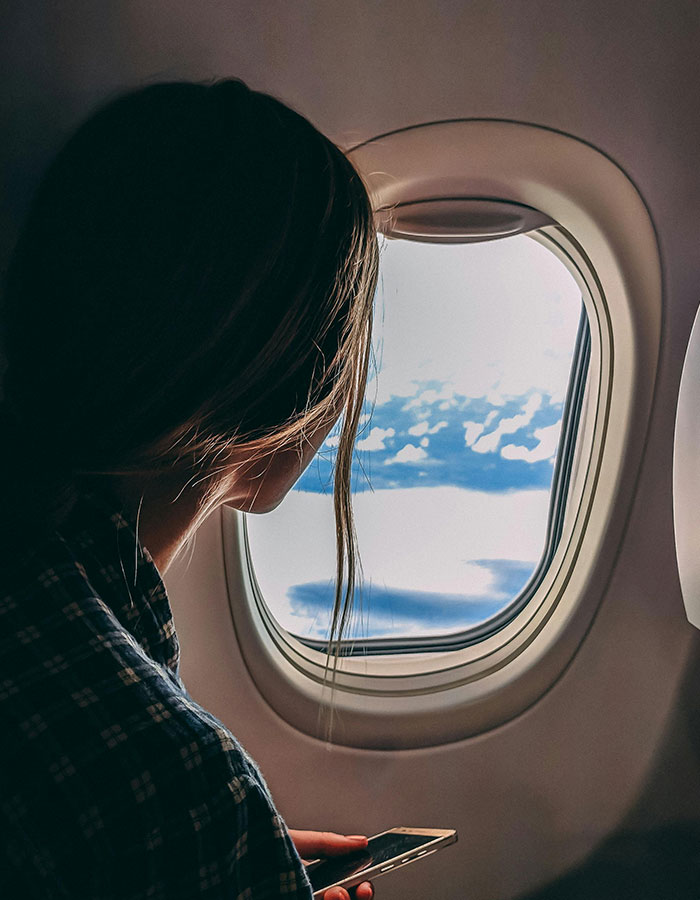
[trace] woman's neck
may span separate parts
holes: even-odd
[[[147,549],[161,574],[165,573],[173,560],[202,518],[203,490],[185,485],[182,478],[161,475],[145,479],[143,474],[135,473],[127,475],[111,476],[110,489],[123,504],[135,524],[139,543]]]

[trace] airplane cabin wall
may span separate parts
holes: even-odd
[[[700,8],[694,0],[492,0],[488,3],[459,0],[323,0],[191,3],[186,0],[51,3],[34,0],[6,0],[0,13],[3,141],[0,162],[8,175],[2,202],[0,264],[5,261],[38,174],[66,134],[101,98],[143,81],[236,76],[293,104],[344,147],[401,126],[455,117],[510,118],[561,129],[607,152],[635,182],[648,206],[659,237],[664,277],[663,340],[654,406],[635,500],[610,582],[590,632],[563,677],[538,703],[513,721],[478,737],[441,747],[391,753],[327,747],[287,726],[261,699],[239,656],[227,606],[218,520],[213,518],[201,533],[189,567],[182,560],[167,578],[183,646],[183,676],[192,694],[227,723],[262,766],[283,814],[291,825],[370,832],[396,824],[457,825],[459,846],[378,882],[377,897],[468,895],[475,900],[519,897],[574,867],[617,828],[642,829],[700,818],[700,641],[684,617],[673,547],[671,472],[674,413],[683,355],[698,300],[700,280]]]

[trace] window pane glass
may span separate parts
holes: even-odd
[[[545,545],[550,492],[566,392],[582,306],[580,291],[566,267],[545,247],[524,235],[481,244],[443,245],[384,240],[381,255],[381,277],[377,297],[375,339],[377,365],[368,390],[368,410],[357,444],[354,503],[364,574],[363,594],[356,596],[356,614],[349,638],[412,637],[459,632],[482,623],[512,603],[534,573]],[[252,560],[263,598],[280,625],[300,637],[322,639],[327,636],[333,596],[334,532],[332,501],[332,462],[337,437],[335,431],[282,505],[270,515],[246,517]]]

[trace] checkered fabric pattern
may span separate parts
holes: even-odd
[[[165,587],[148,552],[138,544],[132,525],[106,496],[83,495],[57,531],[43,537],[38,545],[5,561],[0,579],[0,899],[5,900],[78,900],[156,900],[310,898],[311,891],[304,869],[258,769],[228,730],[189,697],[178,675],[179,648]]]

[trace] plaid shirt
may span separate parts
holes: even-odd
[[[0,899],[153,900],[308,898],[312,895],[304,869],[258,769],[226,727],[189,697],[178,675],[179,648],[165,587],[148,552],[138,544],[132,525],[103,498],[84,494],[58,531],[44,536],[31,551],[14,555],[0,577]]]

